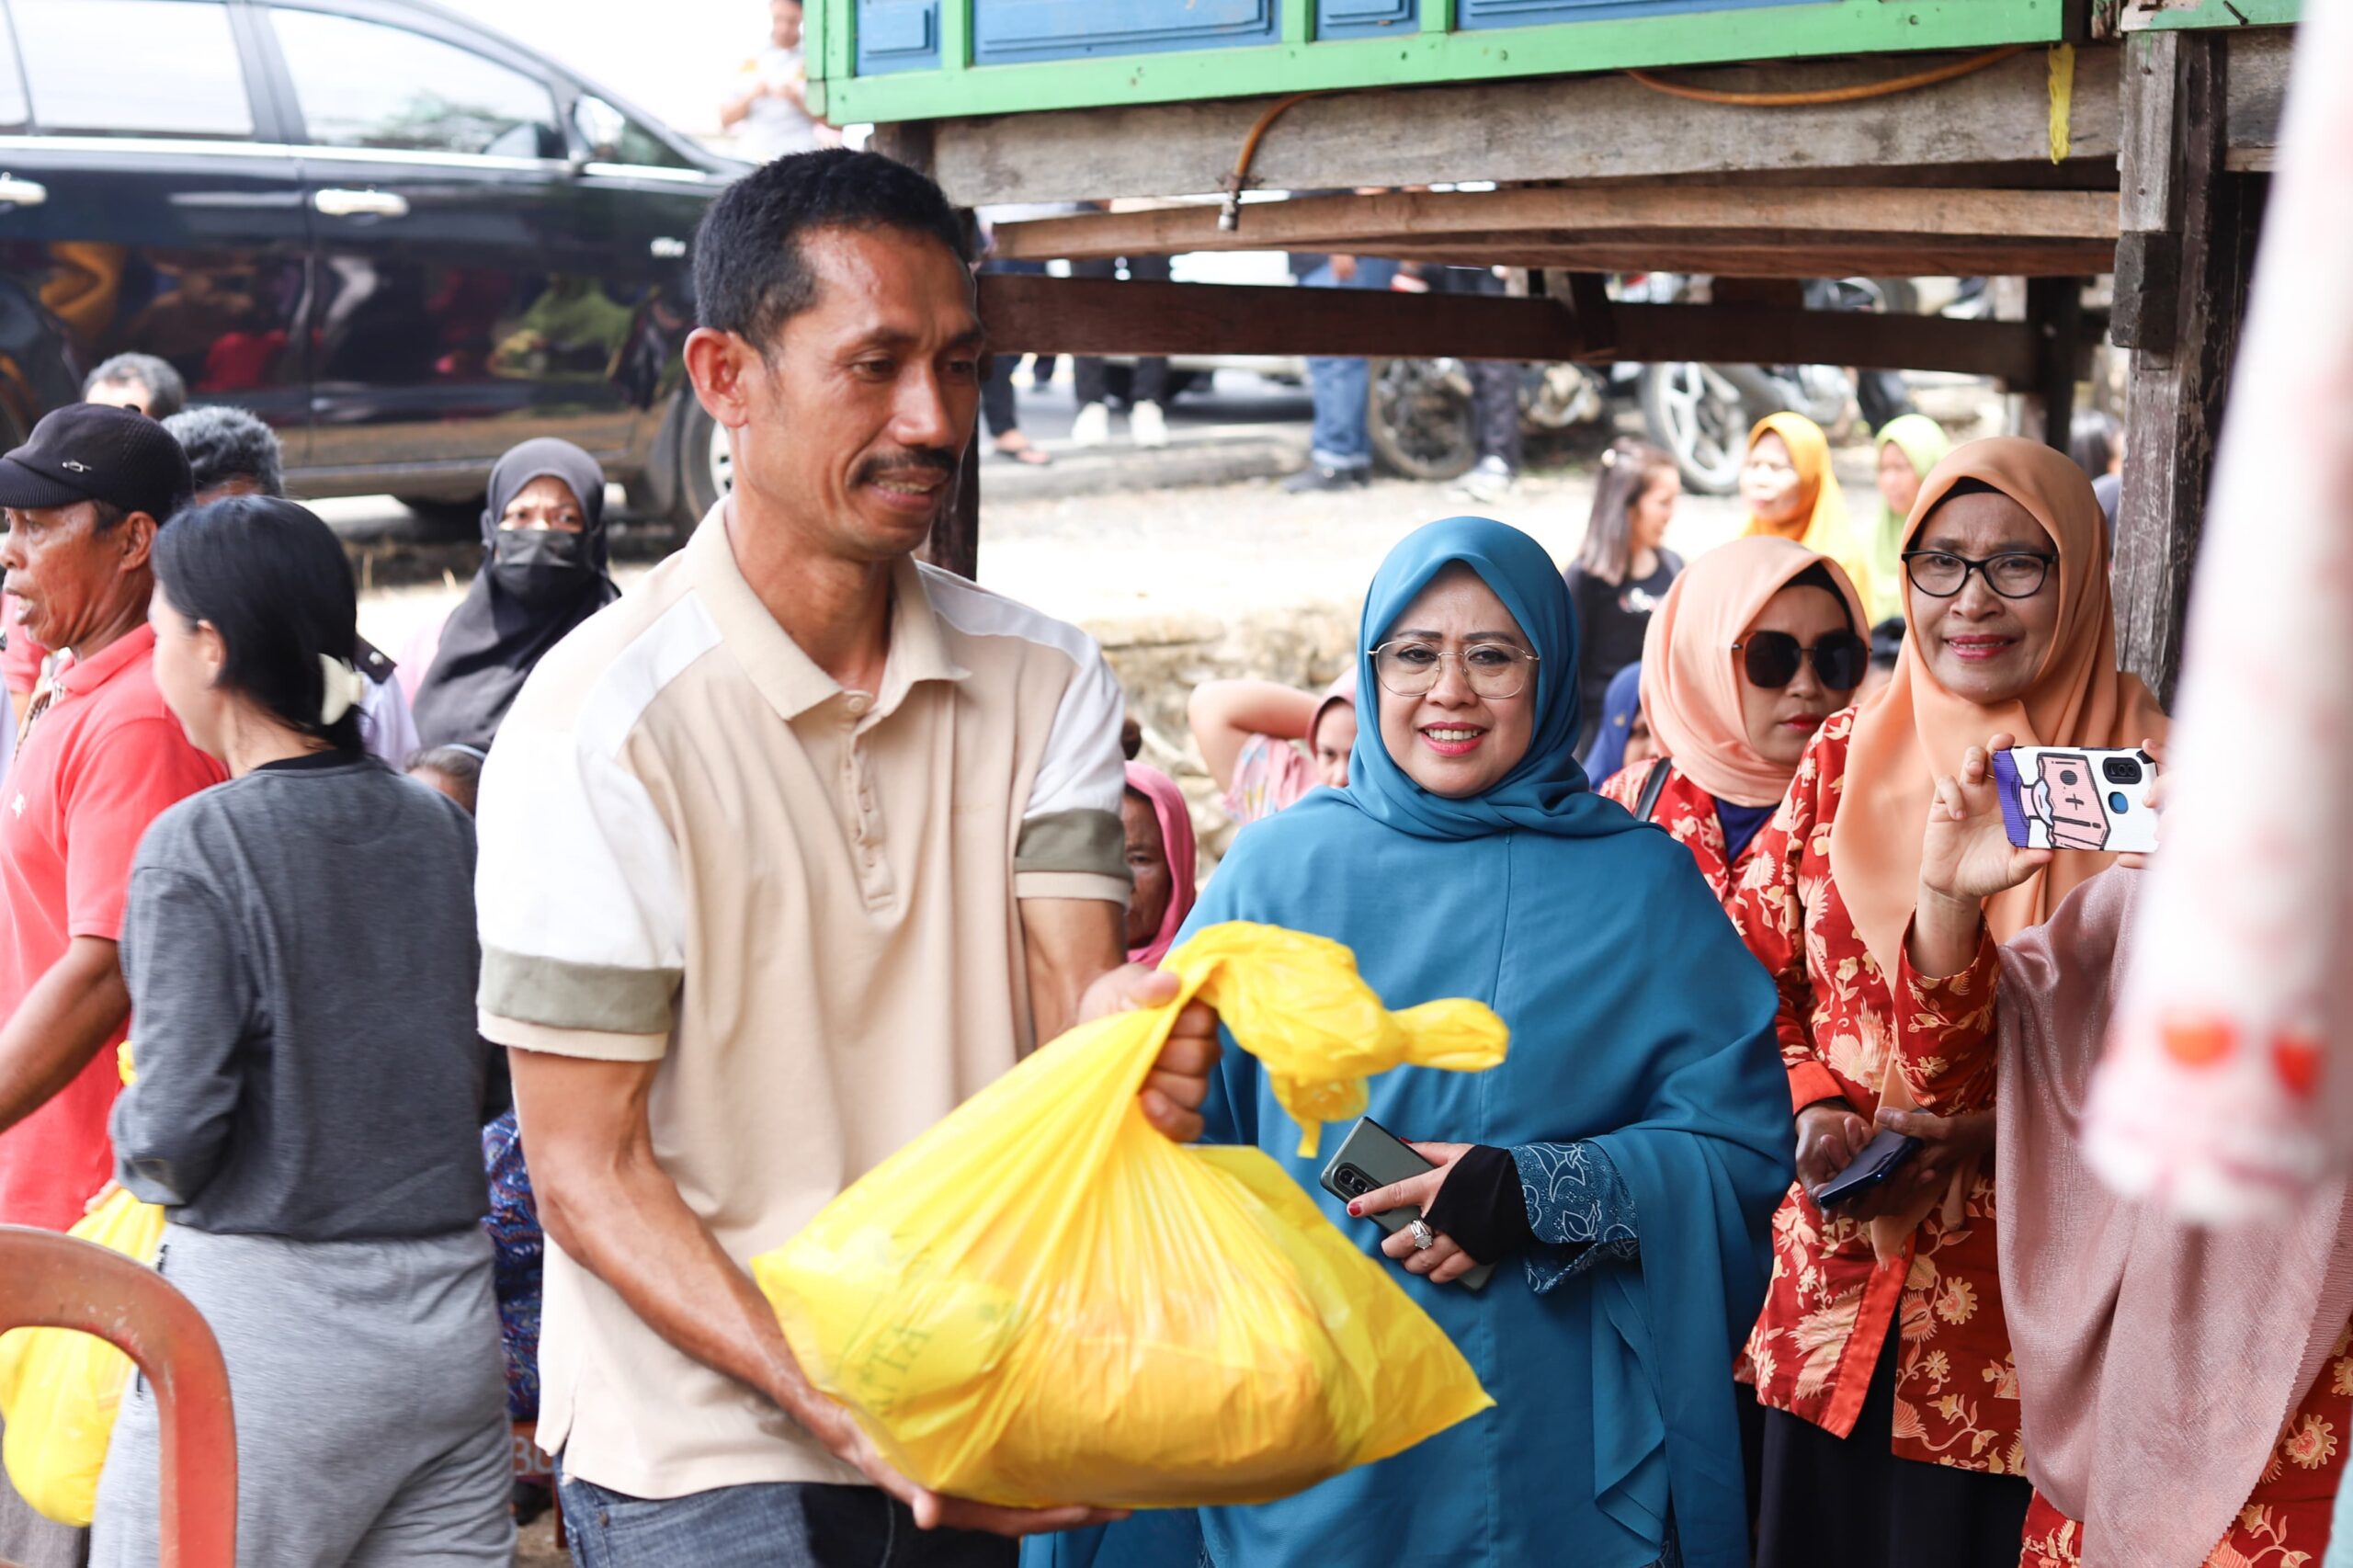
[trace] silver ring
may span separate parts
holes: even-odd
[[[1437,1234],[1425,1220],[1417,1218],[1410,1222],[1407,1228],[1413,1239],[1414,1245],[1416,1250],[1427,1250],[1436,1244]]]

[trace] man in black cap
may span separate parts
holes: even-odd
[[[41,420],[28,442],[0,459],[0,502],[7,525],[0,557],[32,636],[59,653],[51,677],[35,695],[0,793],[0,1222],[66,1230],[114,1171],[107,1121],[120,1081],[113,1050],[126,1036],[129,1005],[117,949],[134,849],[149,824],[172,803],[224,778],[221,767],[190,745],[152,679],[151,550],[156,532],[191,494],[190,467],[176,439],[151,417],[88,403],[62,408]],[[64,1532],[31,1516],[11,1488],[0,1487],[0,1558],[35,1564],[78,1560],[80,1532]]]

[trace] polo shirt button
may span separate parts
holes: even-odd
[[[848,712],[852,717],[861,716],[867,712],[871,702],[866,693],[853,691],[847,696],[846,704]]]

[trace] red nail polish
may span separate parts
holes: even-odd
[[[1360,1216],[1362,1211],[1358,1203],[1352,1201],[1347,1206],[1347,1212],[1353,1217]]]

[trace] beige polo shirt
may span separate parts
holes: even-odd
[[[655,1153],[689,1204],[738,1264],[780,1244],[845,1187],[1008,1069],[1030,1042],[1018,900],[1036,896],[1124,902],[1120,691],[1097,646],[1081,632],[949,574],[906,561],[895,569],[889,664],[878,694],[847,693],[813,664],[767,613],[736,567],[722,504],[681,551],[546,656],[506,720],[482,780],[477,898],[483,949],[482,1031],[506,1046],[598,1059],[660,1062],[649,1104]],[[676,1351],[551,1241],[545,1266],[540,1440],[575,1476],[627,1494],[662,1498],[745,1482],[859,1482],[769,1402]]]

